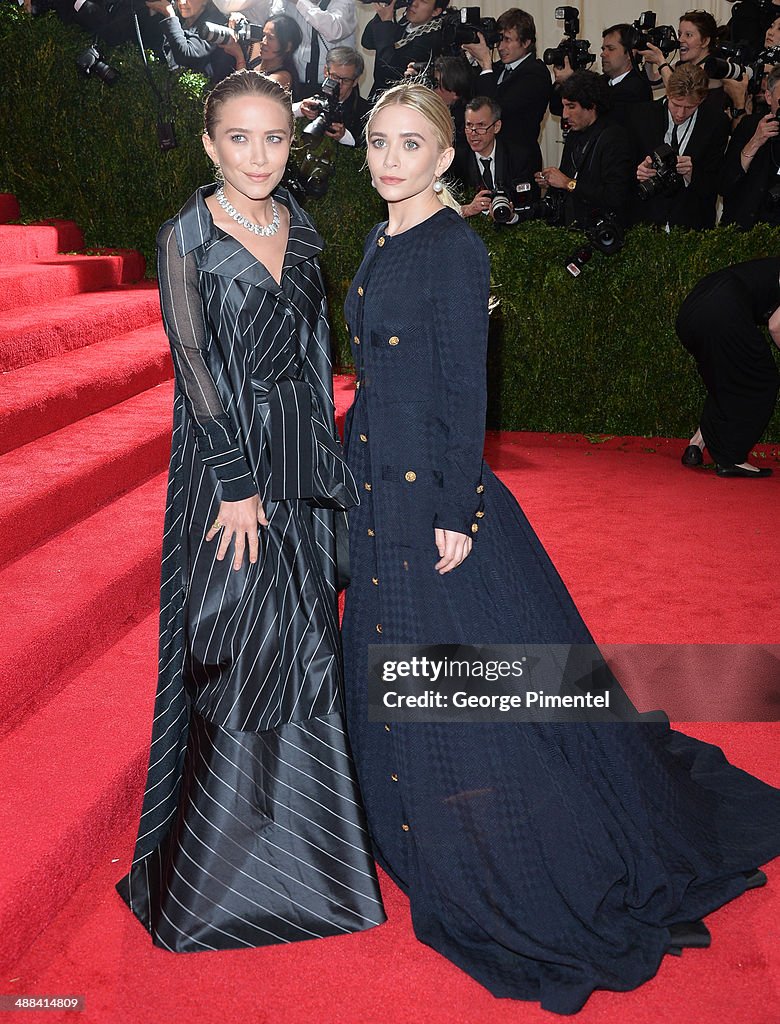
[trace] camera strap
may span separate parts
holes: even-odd
[[[320,58],[320,36],[312,24],[311,29],[310,58],[306,67],[305,78],[306,84],[314,85],[318,85],[320,72],[319,66]],[[331,0],[319,0],[318,7],[324,11],[328,8]]]

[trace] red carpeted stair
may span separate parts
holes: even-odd
[[[203,1024],[511,1024],[544,1024],[555,1019],[537,1007],[494,999],[456,968],[414,941],[406,899],[383,878],[389,923],[362,935],[260,950],[176,957],[153,948],[112,888],[129,863],[145,774],[155,683],[159,562],[170,424],[171,368],[154,286],[141,281],[137,255],[57,256],[83,246],[76,226],[59,222],[40,226],[0,226],[0,271],[3,299],[26,302],[5,310],[0,321],[0,537],[0,599],[3,609],[0,740],[0,994],[85,995],[84,1014],[26,1013],[25,1020],[154,1023],[183,1018]],[[776,581],[779,548],[776,520],[780,474],[767,481],[727,481],[679,467],[680,442],[617,438],[597,445],[581,437],[505,433],[488,439],[488,458],[522,503],[600,642],[777,642]],[[665,961],[657,978],[633,994],[596,993],[578,1019],[583,1024],[710,1024],[776,1024],[780,871],[769,868],[770,884],[712,915],[713,948]],[[776,784],[780,781],[776,724],[696,723],[688,731],[723,746],[735,762]],[[0,221],[20,217],[13,198],[0,195]],[[336,384],[342,414],[353,385],[344,378]],[[765,459],[778,468],[777,451],[769,447]]]

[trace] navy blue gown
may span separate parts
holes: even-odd
[[[377,643],[589,643],[592,639],[563,583],[515,500],[482,460],[489,267],[483,243],[454,212],[444,208],[428,220],[394,238],[375,228],[346,301],[359,387],[347,419],[346,458],[361,490],[361,505],[350,512],[351,585],[347,593],[343,625],[348,729],[377,859],[409,896],[415,934],[499,996],[538,1001],[549,1011],[575,1013],[596,988],[628,991],[654,975],[664,954],[678,945],[707,944],[706,928],[690,935],[688,926],[757,882],[751,871],[780,852],[780,793],[728,763],[719,749],[670,730],[666,723],[369,723],[366,692],[368,646]],[[443,576],[435,572],[434,526],[466,532],[475,539],[471,554],[459,568]]]

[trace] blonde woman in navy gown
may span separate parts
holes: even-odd
[[[324,287],[317,259],[323,244],[304,212],[280,185],[294,129],[290,97],[277,83],[256,72],[239,72],[218,84],[206,100],[204,145],[225,181],[199,189],[158,235],[158,272],[164,323],[171,344],[176,378],[173,439],[163,549],[159,678],[146,792],[132,867],[118,891],[160,947],[179,952],[259,946],[359,931],[384,920],[362,809],[345,735],[336,594],[333,508],[346,507],[358,497],[336,442]]]
[[[361,505],[350,512],[351,582],[343,623],[349,733],[377,858],[409,896],[416,935],[501,997],[534,1000],[558,1014],[576,1013],[594,989],[630,990],[655,974],[665,953],[709,941],[702,917],[766,878],[755,868],[780,852],[780,793],[728,764],[718,749],[670,730],[665,723],[369,723],[367,703],[367,653],[371,643],[432,644],[592,643],[589,633],[553,566],[513,497],[483,462],[489,264],[483,243],[451,207],[440,181],[453,156],[451,116],[439,98],[420,85],[408,83],[383,94],[367,124],[368,163],[374,186],[388,203],[388,221],[372,230],[346,302],[359,385],[347,421],[346,455],[361,492]]]

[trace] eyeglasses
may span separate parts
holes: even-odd
[[[484,135],[497,123],[498,119],[487,126],[475,126],[468,123],[465,124],[465,130],[467,133],[474,134],[479,136]]]
[[[328,71],[327,75],[331,80],[335,81],[340,84],[349,83],[356,81],[358,76],[348,76],[350,77],[336,75]]]

